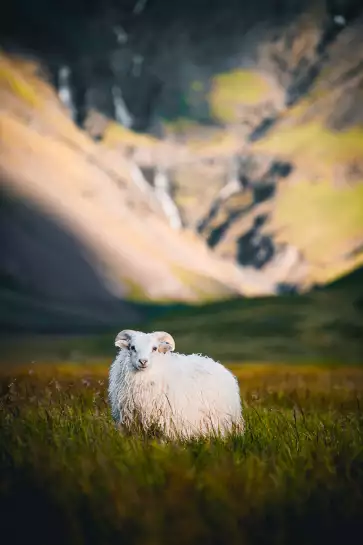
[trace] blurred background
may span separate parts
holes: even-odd
[[[62,0],[4,0],[0,23],[0,170],[1,192],[0,336],[1,362],[49,359],[82,361],[114,354],[113,337],[123,328],[168,330],[175,338],[178,350],[205,352],[224,361],[361,362],[363,354],[363,12],[361,0],[208,0]]]

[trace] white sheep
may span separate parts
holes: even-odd
[[[109,378],[109,399],[113,418],[122,429],[132,430],[136,419],[145,431],[155,424],[166,439],[187,439],[210,435],[226,436],[231,430],[244,431],[244,422],[238,383],[232,373],[219,363],[208,357],[197,354],[185,355],[173,352],[175,348],[175,342],[171,335],[165,332],[146,333],[130,330],[123,330],[117,336],[114,343],[120,350],[110,369]]]

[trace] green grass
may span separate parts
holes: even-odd
[[[268,229],[277,233],[276,240],[283,243],[287,242],[299,248],[312,267],[309,274],[314,277],[314,281],[330,281],[341,272],[345,272],[352,267],[363,263],[363,254],[357,256],[353,259],[344,261],[341,257],[354,247],[354,242],[363,241],[363,183],[357,183],[353,187],[345,186],[339,188],[326,181],[312,182],[300,181],[296,183],[280,187],[276,196],[274,214]]]
[[[217,75],[213,79],[209,98],[211,113],[219,120],[226,123],[236,121],[240,116],[239,108],[246,105],[253,106],[258,104],[268,97],[271,91],[271,87],[266,78],[257,72],[250,70],[244,70],[240,69]]]
[[[336,131],[330,130],[320,121],[295,123],[278,124],[267,136],[253,145],[253,151],[271,153],[293,159],[302,170],[315,171],[315,173],[322,173],[326,178],[330,178],[332,174],[332,167],[348,161],[361,160],[363,149],[363,131],[361,125],[345,131]],[[293,120],[294,111],[288,113]]]
[[[184,353],[197,352],[206,353],[224,362],[255,361],[255,362],[268,361],[295,363],[339,363],[362,364],[363,360],[362,342],[363,336],[362,269],[330,286],[304,295],[232,300],[197,307],[174,310],[154,318],[142,327],[143,331],[168,330],[176,340],[177,350]]]
[[[362,280],[363,268],[322,289],[298,296],[263,297],[254,299],[237,299],[192,306],[183,305],[145,306],[138,308],[143,317],[142,322],[127,321],[127,316],[120,316],[120,322],[104,330],[103,334],[81,335],[74,326],[74,335],[14,335],[0,338],[0,366],[7,363],[28,364],[33,361],[84,362],[103,359],[111,361],[114,355],[114,340],[118,331],[125,328],[146,331],[167,330],[175,338],[178,351],[186,353],[201,352],[224,362],[256,362],[267,361],[295,363],[329,363],[363,364],[363,309]]]
[[[362,413],[363,371],[352,368],[331,370],[307,367],[245,366],[236,367],[240,381],[247,426],[245,436],[233,436],[224,442],[216,440],[174,444],[162,444],[150,436],[122,437],[114,428],[106,401],[107,367],[73,366],[60,368],[46,367],[1,375],[0,446],[2,535],[12,535],[12,543],[63,544],[99,543],[153,544],[297,544],[348,543],[363,530],[362,512],[363,506],[363,426]]]

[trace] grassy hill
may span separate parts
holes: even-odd
[[[29,334],[3,337],[0,341],[1,363],[28,363],[32,361],[62,362],[73,361],[83,363],[95,361],[112,361],[115,353],[114,339],[118,331],[124,328],[132,328],[145,331],[166,330],[172,334],[176,341],[176,349],[181,352],[198,352],[205,353],[226,363],[272,362],[290,364],[294,363],[331,364],[363,364],[363,315],[362,268],[322,289],[317,289],[305,295],[286,295],[275,297],[252,299],[244,298],[195,306],[179,305],[162,307],[149,305],[139,307],[140,317],[128,320],[124,318],[112,328],[106,327],[101,335],[96,332],[86,335],[73,334],[49,335]]]

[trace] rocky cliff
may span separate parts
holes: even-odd
[[[159,0],[132,2],[78,2],[49,5],[37,0],[29,11],[26,2],[9,3],[0,27],[4,49],[0,63],[0,167],[2,186],[2,236],[5,240],[1,270],[4,297],[8,309],[41,304],[69,309],[80,316],[116,316],[125,310],[119,306],[124,299],[197,301],[239,294],[256,295],[308,290],[313,285],[326,283],[363,264],[363,133],[361,117],[363,96],[363,20],[359,1],[311,2],[304,0],[271,2],[259,0],[245,7],[238,2],[186,2],[175,5]]]

